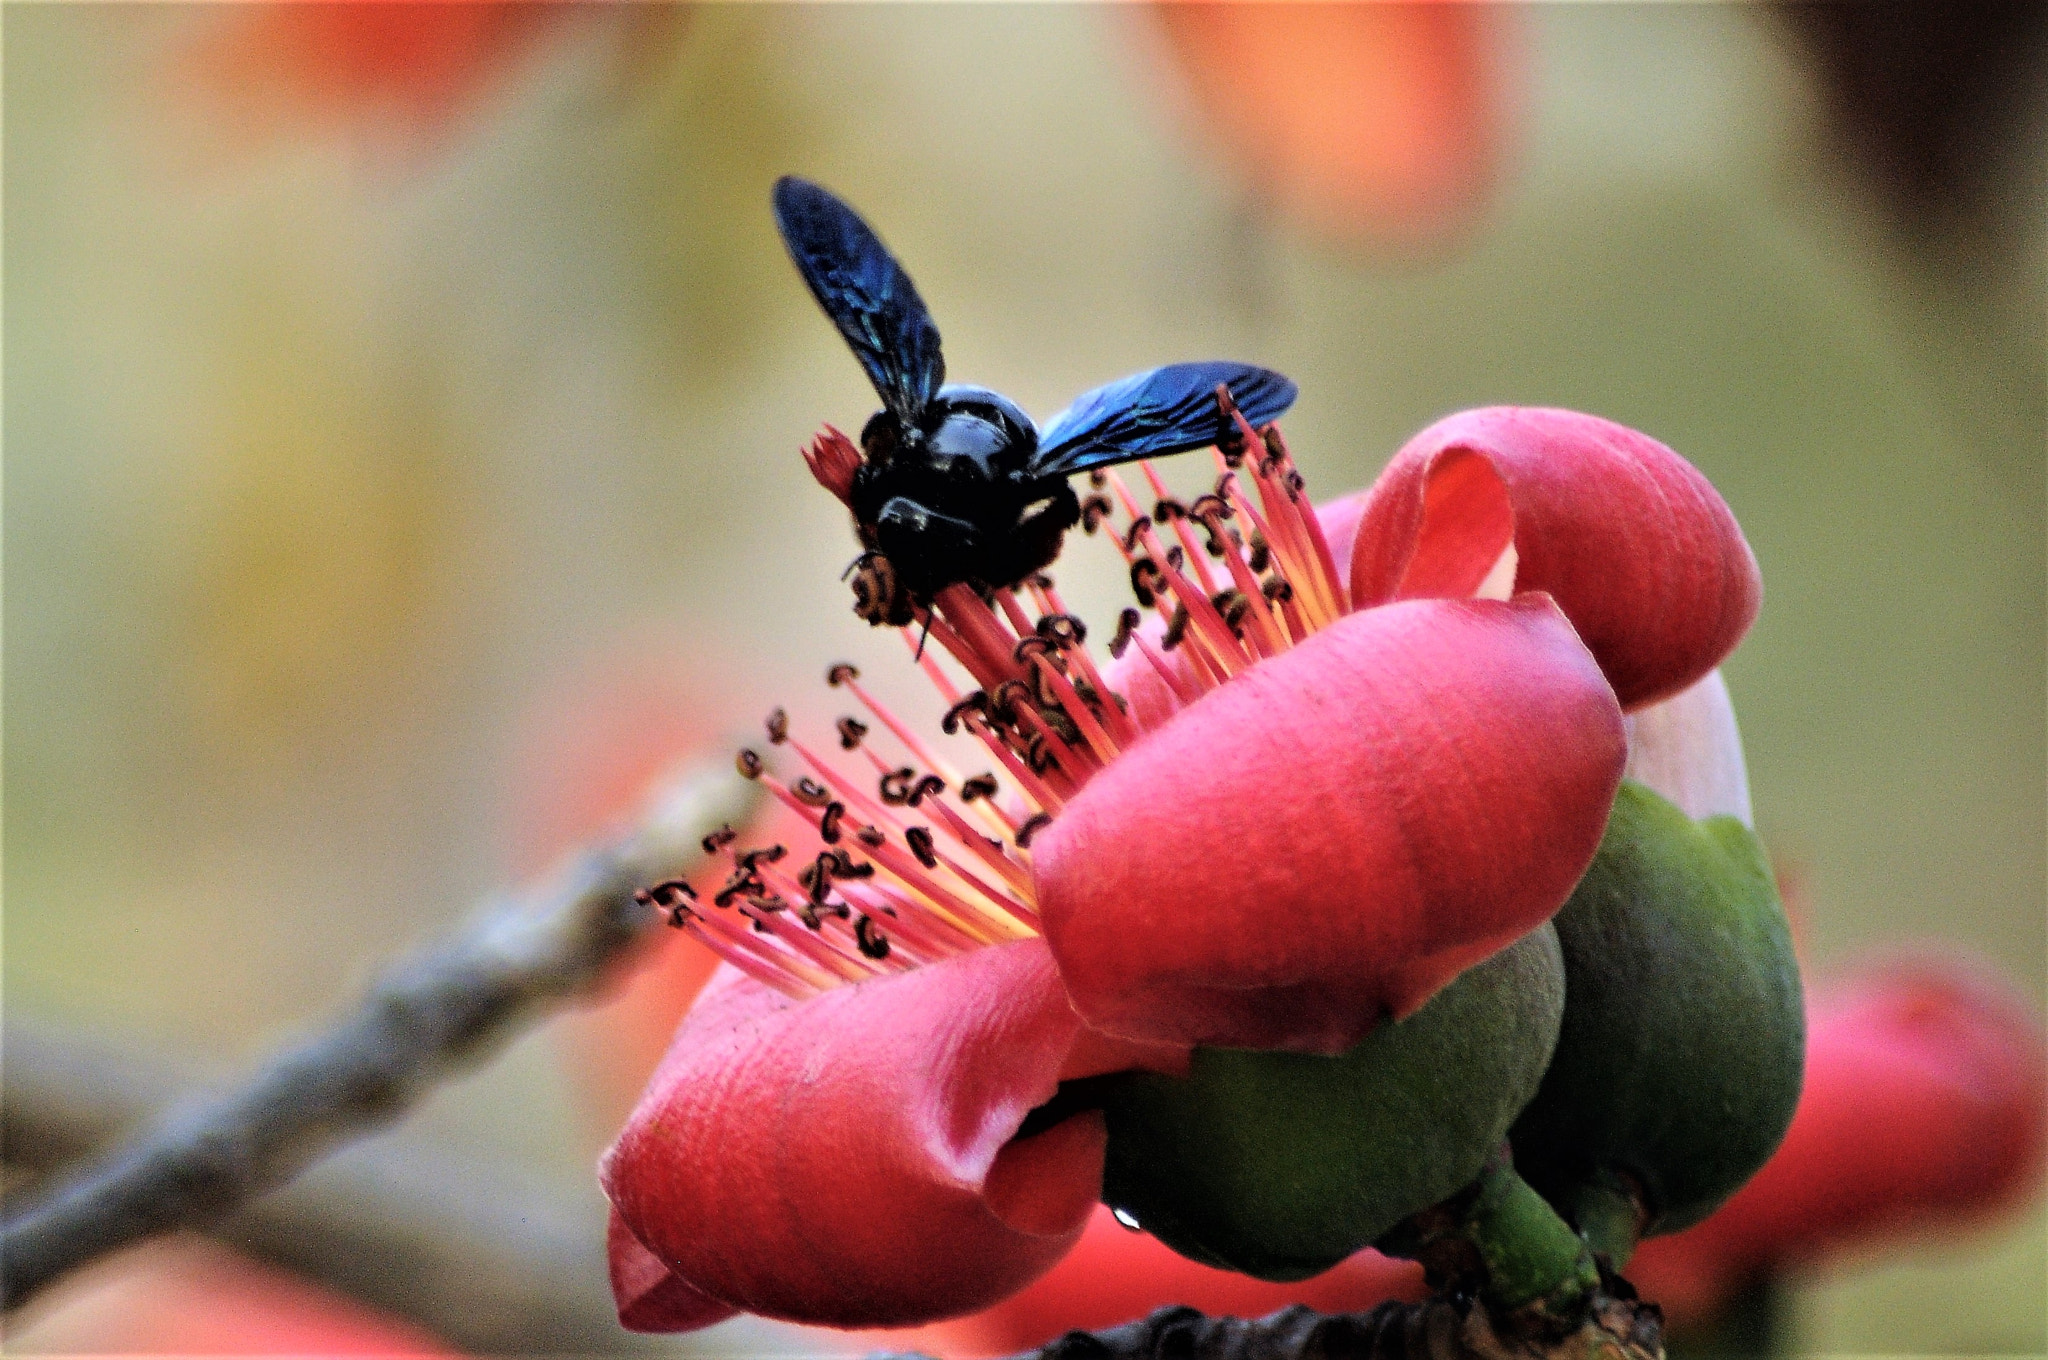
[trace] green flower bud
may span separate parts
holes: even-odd
[[[1702,1220],[1760,1168],[1781,1141],[1798,1100],[1803,1066],[1804,1023],[1799,976],[1785,916],[1764,851],[1751,831],[1729,816],[1696,822],[1642,785],[1624,781],[1596,860],[1554,922],[1563,951],[1569,997],[1556,1052],[1538,1093],[1510,1131],[1517,1171],[1621,1267],[1638,1237],[1676,1231]]]
[[[1548,1062],[1564,1006],[1562,958],[1548,925],[1462,974],[1408,1019],[1382,1024],[1351,1050],[1337,1057],[1241,1050],[1197,1049],[1185,1080],[1138,1072],[1104,1079],[1095,1092],[1105,1108],[1109,1137],[1103,1199],[1174,1249],[1191,1258],[1272,1280],[1306,1279],[1367,1245],[1403,1219],[1463,1189],[1483,1170],[1510,1123],[1536,1089]]]

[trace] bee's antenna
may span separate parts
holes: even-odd
[[[914,662],[921,662],[923,653],[932,628],[933,615],[931,607],[927,606],[924,612],[923,629],[914,656]]]

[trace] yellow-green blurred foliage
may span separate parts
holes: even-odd
[[[593,17],[550,34],[425,142],[319,126],[253,139],[217,128],[172,58],[223,11],[10,6],[6,12],[6,1007],[228,1058],[248,1055],[334,1006],[381,957],[434,931],[503,872],[513,731],[549,680],[631,637],[695,660],[714,729],[748,727],[776,695],[821,714],[823,665],[858,658],[889,695],[916,695],[895,643],[856,624],[837,576],[854,549],[839,508],[808,482],[795,449],[825,419],[855,430],[874,404],[860,374],[783,259],[766,211],[769,183],[788,170],[822,178],[869,214],[912,269],[945,334],[951,373],[1003,389],[1042,417],[1092,383],[1169,359],[1228,356],[1276,365],[1303,386],[1288,435],[1318,494],[1365,483],[1406,434],[1452,408],[1494,402],[1579,406],[1648,430],[1695,461],[1733,504],[1764,567],[1765,611],[1727,673],[1745,726],[1761,827],[1810,877],[1812,967],[1912,937],[1982,949],[2039,994],[2044,980],[2043,249],[2037,203],[1967,250],[1935,251],[1897,239],[1822,157],[1809,87],[1764,21],[1737,8],[1544,8],[1515,13],[1507,31],[1521,120],[1507,132],[1502,189],[1474,225],[1422,258],[1381,259],[1318,242],[1247,198],[1184,130],[1162,53],[1134,9],[711,6],[649,31]],[[1797,1342],[1813,1350],[2042,1350],[2043,1219],[2027,1218],[1806,1289]],[[589,1150],[542,1051],[531,1046],[427,1110],[437,1137],[585,1184]],[[1117,601],[1115,573],[1080,549],[1063,577],[1098,619]]]

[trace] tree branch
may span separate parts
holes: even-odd
[[[1584,1325],[1558,1336],[1521,1336],[1497,1331],[1485,1307],[1439,1297],[1422,1303],[1386,1302],[1367,1312],[1325,1315],[1299,1304],[1259,1319],[1213,1318],[1187,1307],[1163,1307],[1145,1318],[1098,1332],[1071,1332],[1040,1349],[1015,1356],[1010,1360],[1662,1360],[1661,1315],[1655,1307],[1614,1295],[1602,1295]]]
[[[487,901],[468,925],[444,943],[400,963],[334,1026],[275,1057],[238,1090],[174,1113],[113,1156],[0,1226],[0,1306],[11,1309],[66,1272],[117,1248],[169,1229],[213,1225],[252,1199],[283,1185],[335,1146],[395,1118],[437,1082],[488,1055],[538,1015],[590,990],[607,964],[654,927],[657,917],[632,899],[636,888],[683,871],[700,857],[702,836],[750,811],[754,790],[728,773],[699,771],[678,780],[637,831],[612,846],[585,854],[536,889]]]
[[[221,1242],[421,1325],[465,1352],[477,1354],[675,1353],[674,1343],[619,1328],[605,1283],[602,1206],[592,1187],[588,1204],[507,1176],[499,1169],[446,1159],[402,1137],[362,1141],[207,1228]],[[8,1172],[50,1173],[110,1143],[192,1086],[185,1065],[152,1053],[107,1051],[38,1025],[16,1021],[8,1025],[4,1089],[0,1089],[0,1146]]]

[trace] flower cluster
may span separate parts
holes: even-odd
[[[738,759],[816,833],[805,850],[714,837],[729,877],[703,899],[672,883],[648,896],[725,958],[605,1163],[615,1291],[628,1326],[674,1331],[743,1311],[847,1327],[914,1323],[980,1309],[1024,1287],[1074,1247],[1101,1192],[1109,1133],[1100,1109],[1060,1097],[1088,1078],[1123,1072],[1185,1073],[1197,1046],[1341,1054],[1547,921],[1572,892],[1599,845],[1629,753],[1625,718],[1708,678],[1755,614],[1756,567],[1729,511],[1698,472],[1656,441],[1588,415],[1496,408],[1457,415],[1416,436],[1366,495],[1313,508],[1279,431],[1238,425],[1218,446],[1215,490],[1183,504],[1141,463],[1144,492],[1104,474],[1086,501],[1086,525],[1117,544],[1137,595],[1101,659],[1049,580],[986,592],[950,586],[903,633],[947,706],[943,730],[971,738],[982,758],[960,766],[837,666],[829,677],[860,705],[822,746],[771,715],[768,749]],[[807,452],[819,482],[842,494],[860,453],[830,429]],[[801,769],[771,771],[780,749]]]

